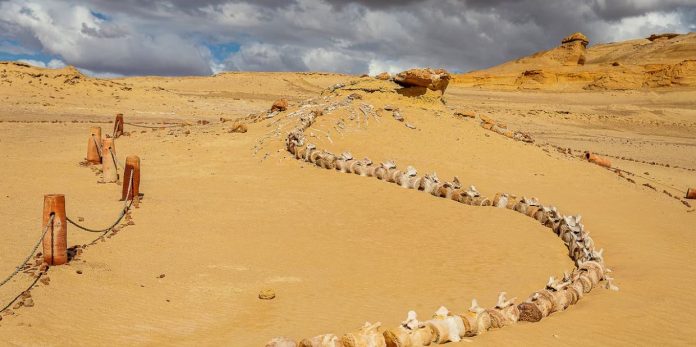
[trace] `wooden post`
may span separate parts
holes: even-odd
[[[101,138],[101,127],[90,127],[90,134],[88,139],[87,150],[87,155],[86,159],[88,163],[95,164],[100,164],[102,161],[101,154],[97,145],[97,143],[101,143],[102,139]]]
[[[42,232],[46,227],[48,229],[42,241],[43,249],[43,255],[44,261],[50,265],[61,265],[67,263],[67,227],[65,211],[65,198],[63,194],[49,194],[44,196],[43,225]],[[52,215],[53,219],[52,224],[48,224]]]
[[[114,124],[113,138],[117,138],[122,135],[123,135],[124,129],[123,131],[124,125],[124,123],[123,114],[120,113],[116,115],[116,118]]]
[[[585,158],[590,162],[603,167],[610,168],[611,168],[611,162],[607,159],[590,152],[585,152]]]
[[[686,198],[689,199],[696,199],[696,189],[692,188],[688,188],[687,191]]]
[[[140,157],[133,155],[126,157],[123,179],[122,198],[121,200],[131,200],[135,198],[136,202],[139,197],[140,171]],[[131,179],[131,170],[132,172],[132,184],[130,183]],[[129,192],[129,184],[131,186],[130,195]]]
[[[107,183],[112,183],[118,181],[118,170],[116,164],[116,158],[112,155],[115,154],[115,146],[113,138],[104,138],[102,144],[102,163],[103,181]]]

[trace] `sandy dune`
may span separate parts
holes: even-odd
[[[363,79],[353,89],[328,93],[329,86],[359,78],[345,75],[277,73],[234,73],[202,78],[168,78],[150,77],[98,80],[81,77],[71,70],[44,70],[4,63],[0,88],[0,178],[0,209],[3,219],[0,274],[10,273],[39,236],[43,193],[66,193],[68,216],[83,216],[85,225],[98,226],[111,222],[120,207],[120,185],[96,183],[99,176],[78,164],[84,157],[88,126],[100,125],[108,134],[114,113],[123,111],[127,122],[189,122],[191,126],[154,130],[125,125],[130,135],[115,140],[118,157],[137,153],[142,159],[144,201],[132,214],[135,224],[88,248],[77,261],[49,270],[50,283],[32,289],[35,306],[1,314],[0,334],[9,345],[207,345],[260,346],[274,336],[301,338],[331,332],[339,335],[357,328],[365,321],[381,321],[386,328],[399,324],[411,308],[426,318],[442,304],[454,311],[465,311],[473,297],[490,307],[501,290],[521,299],[573,265],[562,242],[545,228],[513,211],[463,205],[367,178],[319,169],[290,158],[283,145],[290,113],[308,98],[339,98],[358,92],[362,103],[373,105],[380,116],[360,123],[341,111],[322,116],[308,132],[317,146],[379,161],[393,158],[399,166],[413,165],[422,173],[435,171],[444,180],[456,175],[465,185],[474,184],[484,195],[507,192],[534,197],[557,206],[563,214],[581,214],[613,273],[620,292],[597,289],[568,311],[556,313],[538,323],[521,323],[471,339],[479,345],[680,345],[696,343],[696,303],[688,297],[696,282],[691,254],[696,242],[694,210],[661,192],[665,189],[674,194],[696,184],[696,92],[682,88],[659,91],[510,92],[473,89],[457,84],[449,85],[442,104],[437,97],[410,97],[397,94],[392,83]],[[557,150],[554,146],[593,151],[647,162],[613,159],[616,165],[641,176],[633,184],[604,169]],[[289,98],[290,109],[270,119],[249,125],[248,133],[228,133],[231,122],[221,123],[219,117],[232,119],[267,110],[279,96]],[[487,115],[532,135],[535,144],[517,142],[481,128],[479,119],[454,116],[455,112]],[[8,301],[32,281],[23,274],[0,289],[0,305]],[[69,246],[88,243],[96,237],[69,226]],[[394,105],[415,129],[409,129],[382,108]],[[269,302],[257,299],[260,289],[273,288],[278,296]],[[657,192],[641,184],[652,183]]]

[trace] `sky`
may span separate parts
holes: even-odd
[[[488,67],[558,45],[564,36],[579,31],[587,35],[592,44],[646,37],[653,33],[668,32],[696,32],[696,0],[355,0],[232,1],[228,0],[82,0],[0,0],[0,60],[22,61],[38,66],[56,68],[71,65],[93,76],[152,75],[208,75],[223,71],[316,71],[375,74],[383,71],[396,72],[413,67],[442,67],[454,72],[463,72]]]

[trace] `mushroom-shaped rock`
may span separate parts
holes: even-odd
[[[401,72],[394,77],[395,82],[405,87],[424,87],[434,91],[441,91],[443,95],[449,83],[451,76],[445,69],[433,69],[427,68],[425,69],[412,69]]]
[[[564,44],[572,42],[579,41],[584,45],[582,46],[587,46],[589,43],[589,39],[583,34],[579,32],[576,32],[564,38],[560,43]]]

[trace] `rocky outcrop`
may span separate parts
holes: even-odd
[[[394,77],[394,82],[404,87],[415,87],[426,88],[435,91],[440,91],[443,95],[451,78],[450,73],[443,69],[434,69],[426,68],[424,69],[412,69],[401,72]]]
[[[673,33],[664,33],[662,34],[651,34],[647,39],[651,41],[668,40],[673,38],[679,36],[679,34]]]
[[[283,111],[287,110],[288,106],[288,101],[285,99],[279,99],[274,102],[271,108],[271,112],[280,111],[282,112]]]
[[[383,72],[375,76],[376,79],[381,80],[389,80],[391,79],[391,75],[387,72]]]
[[[618,42],[596,44],[588,48],[589,39],[581,33],[575,33],[562,39],[560,46],[490,68],[453,76],[453,83],[463,86],[499,90],[545,90],[568,91],[591,90],[629,90],[692,87],[696,86],[696,33],[678,34],[670,33],[654,34],[647,38]]]
[[[589,39],[583,34],[579,32],[576,32],[564,38],[561,42],[563,44],[578,42],[584,46],[586,47],[589,43]]]

